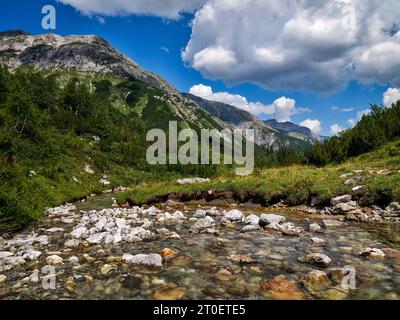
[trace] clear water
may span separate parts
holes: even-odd
[[[181,235],[181,240],[167,240],[159,238],[151,241],[135,244],[97,245],[86,248],[80,247],[69,252],[62,252],[72,226],[67,226],[54,219],[50,219],[30,228],[38,233],[51,227],[65,227],[66,233],[52,235],[47,251],[59,252],[65,259],[65,263],[57,267],[56,290],[44,290],[40,283],[30,283],[15,287],[25,277],[45,265],[45,254],[36,262],[1,273],[7,276],[7,281],[0,285],[0,298],[5,299],[153,299],[161,290],[163,298],[206,299],[271,299],[275,297],[260,287],[261,282],[278,276],[294,283],[303,294],[303,299],[400,299],[400,253],[396,251],[384,259],[373,260],[359,256],[359,251],[368,247],[386,249],[400,250],[400,226],[371,226],[360,224],[353,224],[324,230],[318,234],[305,231],[298,237],[288,237],[271,230],[242,234],[239,230],[244,226],[236,225],[219,227],[219,236],[189,234],[189,228],[194,223],[187,220],[155,225],[156,229],[164,227]],[[356,290],[344,289],[339,282],[319,291],[309,291],[301,285],[301,280],[308,272],[320,268],[298,261],[300,257],[313,252],[325,253],[333,260],[332,266],[327,269],[319,269],[328,272],[349,265],[356,269]],[[170,248],[177,252],[179,256],[164,264],[163,269],[152,269],[124,264],[120,262],[110,262],[111,256],[120,257],[124,253],[158,253],[164,248]],[[89,198],[86,202],[77,204],[78,210],[101,209],[112,206],[111,194]],[[305,228],[311,223],[319,221],[317,216],[292,213],[284,214],[289,221]],[[94,257],[94,261],[82,262],[79,269],[66,261],[72,255],[79,256],[81,261],[84,254]],[[232,259],[232,255],[250,255],[252,264],[243,264]],[[104,264],[112,264],[116,268],[107,275],[101,275],[100,270]],[[313,245],[309,239],[316,236],[325,240],[325,245]],[[220,269],[229,270],[229,275],[217,273]],[[247,215],[255,211],[250,210],[243,210]],[[192,212],[188,212],[184,215],[191,216]],[[256,215],[263,209],[257,209]],[[105,251],[99,253],[99,248]]]

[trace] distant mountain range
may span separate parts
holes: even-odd
[[[33,66],[39,69],[60,73],[64,76],[76,76],[99,90],[103,90],[105,97],[110,98],[116,108],[129,110],[134,109],[150,127],[166,128],[169,121],[174,120],[180,122],[181,127],[191,127],[195,129],[208,128],[238,128],[255,130],[256,142],[259,146],[277,148],[284,146],[298,149],[308,147],[323,139],[313,135],[309,129],[289,122],[285,123],[279,123],[274,120],[263,121],[248,112],[223,103],[210,101],[188,94],[178,92],[176,88],[160,76],[142,69],[139,65],[112,47],[106,40],[94,35],[69,36],[65,37],[53,34],[33,35],[21,30],[0,32],[0,64],[5,64],[11,69],[23,66]]]
[[[324,140],[328,138],[314,135],[309,128],[297,125],[291,122],[277,122],[275,119],[263,121],[250,113],[246,111],[224,103],[207,100],[191,94],[187,94],[183,93],[182,95],[194,101],[202,108],[223,121],[237,128],[248,129],[255,129],[256,143],[263,147],[271,147],[278,148],[282,146],[286,146],[297,149],[307,147]]]

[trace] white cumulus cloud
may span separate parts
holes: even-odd
[[[344,130],[345,130],[345,129],[341,127],[341,126],[337,124],[333,124],[330,128],[330,132],[332,135],[336,135],[338,134]]]
[[[317,134],[321,132],[321,122],[317,119],[306,119],[300,123],[300,126],[303,126],[308,128],[315,134]]]
[[[112,16],[136,14],[139,15],[148,15],[159,16],[164,18],[175,19],[179,18],[181,13],[190,12],[202,7],[208,0],[57,0],[61,3],[72,6],[81,12],[86,15],[99,15]]]
[[[270,89],[289,89],[313,91],[332,91],[342,87],[352,80],[356,80],[362,83],[391,83],[396,86],[400,84],[400,5],[398,0],[297,0],[209,0],[202,8],[197,11],[193,22],[191,39],[182,53],[182,57],[186,63],[199,71],[207,78],[222,80],[229,84],[244,82],[252,82]]]
[[[371,111],[370,109],[364,109],[366,110],[359,111],[356,116],[356,118],[349,119],[347,122],[350,127],[354,127],[360,121],[364,115],[368,115]]]
[[[189,93],[207,100],[220,102],[228,104],[244,110],[258,116],[267,115],[275,119],[280,122],[290,121],[292,116],[309,110],[305,108],[296,108],[296,100],[285,97],[281,97],[277,99],[272,103],[267,105],[260,102],[250,102],[243,96],[236,94],[231,94],[227,92],[216,92],[214,93],[211,87],[201,84],[191,86]]]
[[[400,90],[396,88],[389,88],[383,95],[383,102],[385,106],[390,107],[398,101],[400,100]]]

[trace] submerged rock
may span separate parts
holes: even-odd
[[[264,280],[260,285],[261,290],[266,292],[272,299],[279,300],[300,300],[305,298],[304,293],[300,290],[296,284],[287,280],[283,279],[279,277],[276,277],[270,280]]]
[[[182,287],[163,286],[163,287],[156,289],[151,298],[155,300],[178,300],[182,299],[185,295],[187,291],[187,289]]]
[[[246,226],[242,228],[240,232],[243,233],[245,233],[257,231],[259,230],[259,226],[258,225],[254,225],[250,224],[251,225],[246,225]]]
[[[158,254],[138,254],[136,255],[124,254],[122,258],[122,261],[133,264],[143,265],[157,267],[162,267],[162,257]]]
[[[309,254],[304,257],[304,261],[306,262],[322,268],[324,268],[328,267],[331,263],[332,261],[327,255],[319,253],[313,253]]]
[[[161,252],[161,256],[164,258],[171,259],[176,257],[178,253],[177,252],[173,250],[168,248],[164,248]]]
[[[327,274],[325,272],[318,270],[313,270],[307,274],[302,280],[302,284],[310,291],[313,292],[323,290],[331,286],[331,283],[329,279]]]
[[[372,258],[382,259],[385,258],[385,254],[382,250],[375,248],[366,248],[366,249],[360,252],[359,255],[362,256]]]
[[[323,223],[324,228],[337,227],[339,227],[343,225],[343,223],[337,220],[323,220],[322,225]]]

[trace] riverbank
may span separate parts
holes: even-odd
[[[339,215],[345,220],[376,223],[399,223],[399,209],[397,204],[400,200],[400,158],[391,151],[397,144],[393,143],[375,151],[350,160],[340,165],[331,165],[320,168],[308,166],[295,166],[280,168],[274,168],[258,171],[255,175],[247,177],[226,176],[199,183],[180,184],[175,180],[147,184],[138,187],[134,187],[131,191],[119,194],[117,198],[119,205],[135,205],[163,203],[169,200],[180,202],[200,202],[207,204],[235,203],[240,204],[257,205],[271,209],[275,206],[291,210],[330,215]],[[340,200],[334,200],[338,197],[344,197]]]

